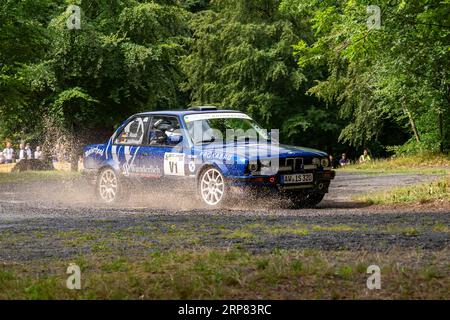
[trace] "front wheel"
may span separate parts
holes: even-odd
[[[319,204],[323,199],[325,195],[325,193],[309,193],[307,194],[296,194],[292,195],[289,197],[292,202],[294,208],[313,208]]]
[[[210,207],[220,207],[224,203],[227,196],[227,188],[225,180],[222,174],[218,169],[212,167],[205,170],[201,173],[198,186],[199,190],[198,190],[203,203],[204,203]]]
[[[98,197],[102,202],[109,203],[115,203],[120,199],[123,192],[122,187],[118,176],[114,170],[110,168],[108,168],[101,171],[97,179],[96,192]]]

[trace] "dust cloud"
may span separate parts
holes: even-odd
[[[153,183],[149,185],[137,184],[130,186],[124,185],[125,193],[123,199],[116,203],[110,204],[105,204],[96,197],[96,186],[78,175],[63,174],[57,179],[50,174],[50,178],[41,180],[6,184],[0,185],[0,202],[10,202],[49,207],[58,207],[62,208],[75,206],[101,208],[142,209],[142,208],[180,211],[208,209],[200,200],[193,186],[189,188],[178,188],[160,183]],[[269,210],[284,206],[284,200],[273,197],[259,197],[246,193],[244,194],[234,194],[232,201],[226,202],[226,208],[240,210]]]

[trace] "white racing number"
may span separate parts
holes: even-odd
[[[185,154],[179,153],[165,153],[164,158],[164,174],[167,175],[184,176],[185,174]]]

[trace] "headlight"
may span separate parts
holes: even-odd
[[[312,160],[312,164],[318,166],[319,166],[321,162],[319,158],[313,158]]]
[[[258,164],[256,160],[253,160],[249,161],[249,166],[248,164],[249,171],[253,173],[257,171],[258,171]]]
[[[271,161],[269,160],[260,160],[261,166],[264,167],[270,167],[271,165]]]
[[[327,158],[323,158],[321,161],[322,168],[323,167],[328,167],[329,165],[329,159]]]

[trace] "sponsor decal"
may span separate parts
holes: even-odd
[[[97,155],[103,156],[104,152],[104,150],[98,147],[95,147],[90,149],[85,152],[85,157],[88,157],[94,154]]]
[[[119,159],[118,154],[119,154],[122,147],[121,145],[119,148],[115,145],[113,145],[111,149],[111,156],[114,162],[115,163],[119,163]]]
[[[232,118],[239,119],[247,119],[252,120],[250,119],[252,118],[245,114],[241,113],[234,112],[232,113],[209,113],[195,114],[183,116],[186,123],[188,123],[194,121],[213,119],[228,119]]]
[[[164,175],[184,176],[185,174],[185,170],[184,166],[185,162],[185,154],[181,153],[165,153],[164,156]]]
[[[191,160],[189,163],[189,171],[192,173],[194,173],[196,169],[196,165],[194,160]]]
[[[134,164],[128,165],[130,164],[126,163],[122,165],[123,169],[124,175],[129,175],[130,173],[142,175],[159,176],[161,176],[161,169],[157,166],[151,166],[153,165],[147,166],[135,166]]]
[[[105,149],[106,153],[105,155],[106,159],[107,161],[109,157],[109,153],[111,152],[110,148],[111,149],[112,138],[111,137],[108,141],[108,143]]]
[[[205,159],[211,159],[222,160],[231,161],[232,159],[232,155],[230,154],[220,152],[210,151],[203,151],[199,154]]]

